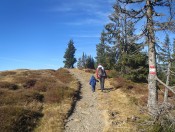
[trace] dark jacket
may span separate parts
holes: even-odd
[[[96,78],[92,75],[90,79],[89,83],[91,86],[95,86],[96,84]]]

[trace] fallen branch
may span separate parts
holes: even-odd
[[[168,86],[157,77],[156,76],[156,80],[163,85],[168,89],[175,94],[175,91],[172,89],[175,88],[175,86],[172,87]]]

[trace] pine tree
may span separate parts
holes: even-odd
[[[94,64],[95,66],[94,62],[94,59],[90,56],[88,56],[86,60],[86,67],[90,69],[95,69]]]
[[[97,64],[101,63],[99,64],[102,64],[105,68],[106,66],[106,44],[105,43],[106,39],[105,36],[106,38],[105,33],[106,32],[102,31],[100,41],[101,42],[97,45],[96,46],[97,58],[96,56]]]
[[[146,54],[141,52],[142,49],[140,45],[136,43],[137,39],[135,36],[134,31],[135,33],[134,23],[130,20],[127,19],[127,15],[120,10],[120,3],[116,2],[113,7],[115,11],[111,14],[109,18],[112,21],[105,26],[107,39],[106,46],[106,52],[107,50],[106,57],[107,64],[110,68],[114,67],[125,77],[133,81],[146,81],[148,71],[147,58],[148,58]]]
[[[170,47],[172,47],[170,44],[170,40],[168,35],[166,35],[164,47],[164,51],[165,55],[164,53],[164,58],[167,63],[167,74],[166,81],[166,85],[169,86],[170,81],[170,77],[171,63],[171,52]],[[168,101],[168,91],[170,91],[166,88],[165,87],[164,99],[164,103],[167,103]]]
[[[66,61],[63,61],[65,65],[63,66],[66,68],[74,68],[74,64],[75,64],[77,60],[76,61],[75,55],[76,47],[75,49],[73,40],[70,40],[68,44],[68,48],[67,48],[64,56],[65,60]]]
[[[87,56],[83,51],[82,60],[81,58],[82,62],[82,66],[85,68],[87,68],[86,65]]]
[[[94,59],[90,56],[87,56],[83,51],[83,53],[82,57],[79,58],[77,63],[77,67],[80,68],[85,68],[83,69],[87,68],[91,69],[95,69],[95,63]]]
[[[83,63],[82,58],[78,58],[77,64],[77,68],[81,68],[79,69],[83,68]]]

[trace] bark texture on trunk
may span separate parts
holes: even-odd
[[[149,67],[148,84],[148,108],[149,112],[153,115],[157,115],[158,109],[158,94],[156,80],[156,66],[155,43],[154,24],[153,26],[153,12],[152,1],[150,0],[146,0],[147,10],[147,29],[148,45],[149,63]]]

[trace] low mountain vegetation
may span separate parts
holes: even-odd
[[[162,111],[158,114],[160,114],[158,119],[151,117],[147,109],[148,91],[148,87],[147,83],[137,83],[130,80],[128,80],[124,78],[119,75],[115,74],[115,78],[114,75],[113,78],[108,78],[105,85],[106,85],[106,90],[105,88],[104,93],[100,93],[100,97],[99,99],[101,104],[101,109],[102,109],[106,108],[106,112],[104,114],[105,119],[106,117],[107,122],[105,128],[105,132],[124,132],[122,131],[130,132],[128,131],[138,132],[142,131],[147,132],[159,132],[174,131],[175,127],[174,122],[174,114],[175,110],[172,105],[171,109],[170,106],[168,110],[169,111],[164,111],[163,104],[162,107]],[[164,88],[162,85],[158,84],[159,90],[158,92],[159,96],[159,103],[160,105],[163,101],[164,95]],[[172,93],[169,93],[168,98],[169,96],[169,102],[174,105],[174,97]],[[113,73],[113,71],[107,71],[109,72],[108,73],[111,77],[111,72]]]
[[[1,77],[0,86],[0,123],[1,131],[31,131],[46,131],[51,130],[61,131],[64,127],[64,119],[66,118],[68,111],[71,107],[72,99],[76,94],[79,87],[79,84],[67,70],[63,69],[57,70],[21,70],[0,72],[0,79]]]

